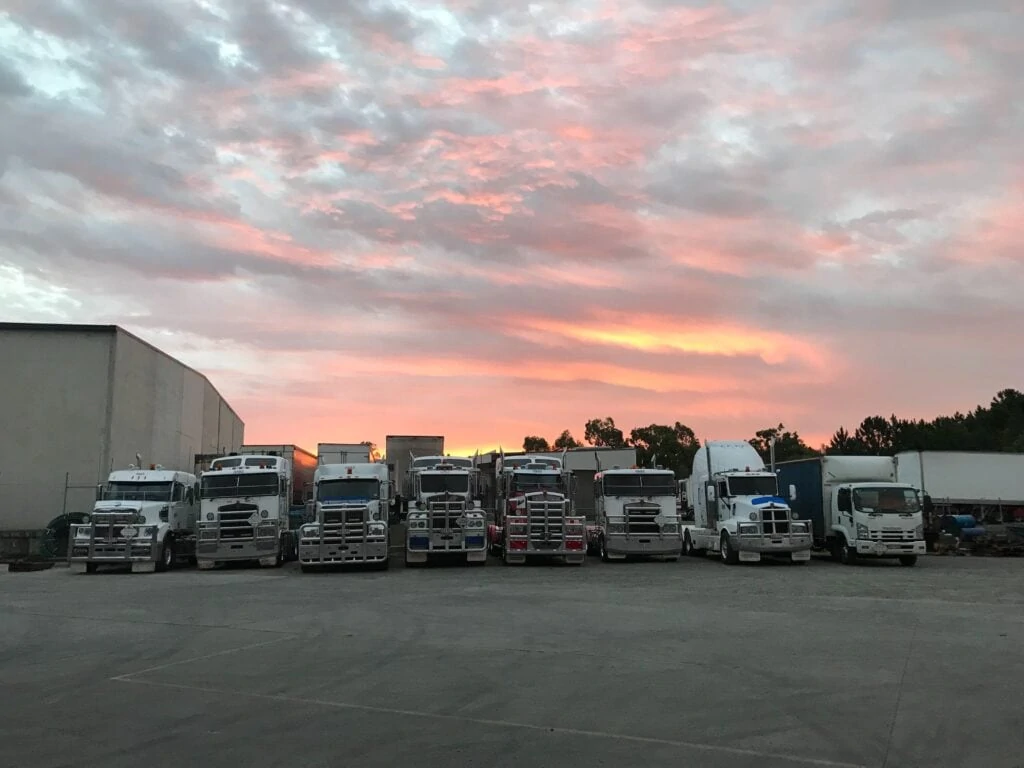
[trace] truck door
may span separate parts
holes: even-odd
[[[853,523],[851,490],[847,487],[842,487],[838,489],[836,496],[837,516],[839,524],[845,527],[849,531],[853,532],[855,529]]]

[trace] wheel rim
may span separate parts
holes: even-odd
[[[165,567],[169,567],[172,563],[173,559],[173,553],[169,545],[165,543],[163,553],[163,563]]]
[[[600,550],[602,558],[608,559],[606,544],[604,537],[600,541]]]
[[[727,562],[730,554],[729,549],[730,547],[729,542],[727,537],[723,537],[721,541],[720,553],[722,560]]]

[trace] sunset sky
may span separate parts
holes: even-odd
[[[389,434],[446,434],[449,451],[520,446],[525,434],[582,433],[586,419],[611,415],[621,427],[682,421],[703,438],[741,438],[781,421],[816,444],[873,413],[928,417],[988,402],[998,389],[1024,384],[1024,5],[1018,0],[731,0],[717,3],[607,0],[553,2],[312,0],[0,0],[0,320],[117,323],[206,373],[244,419],[248,442],[377,441]]]

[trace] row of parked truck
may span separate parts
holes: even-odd
[[[114,471],[100,491],[92,514],[73,528],[68,550],[72,565],[88,572],[105,563],[130,564],[135,571],[166,570],[186,561],[207,569],[232,561],[253,561],[271,567],[296,559],[304,571],[348,563],[388,568],[396,523],[404,522],[404,560],[409,567],[445,558],[483,566],[491,553],[510,565],[541,556],[581,565],[589,553],[610,561],[638,555],[676,561],[681,555],[715,554],[728,564],[780,557],[799,563],[808,562],[813,548],[825,549],[846,564],[862,557],[893,557],[910,567],[925,550],[921,494],[913,485],[896,481],[893,458],[828,456],[766,467],[753,447],[747,442],[711,441],[696,455],[689,479],[678,483],[673,472],[661,468],[601,467],[594,476],[595,515],[588,521],[575,507],[574,479],[563,458],[536,455],[500,456],[495,466],[496,504],[491,515],[480,506],[480,474],[475,458],[410,455],[398,483],[389,465],[373,459],[366,445],[322,445],[313,476],[298,489],[292,461],[278,453],[234,454],[216,458],[198,475],[151,466]],[[290,522],[299,501],[299,524]],[[688,509],[694,522],[683,524]]]

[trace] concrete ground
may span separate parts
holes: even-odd
[[[37,573],[0,573],[0,766],[79,766],[437,766],[707,766],[711,768],[888,766],[1007,768],[1024,765],[1024,560],[927,557],[914,570],[883,563],[844,567],[827,562],[727,567],[711,560],[562,566],[404,569],[397,561],[391,571],[301,574],[297,568],[77,575],[63,568]]]

